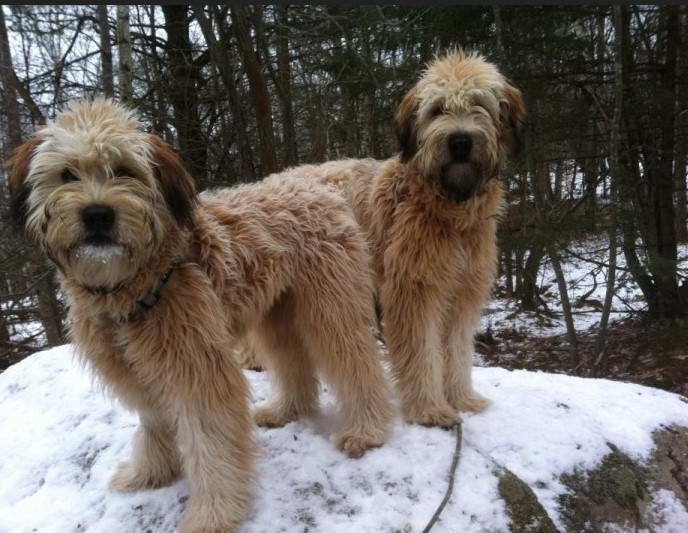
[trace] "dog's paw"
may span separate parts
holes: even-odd
[[[241,517],[232,515],[228,505],[224,505],[220,508],[213,508],[206,506],[195,508],[187,508],[177,529],[177,533],[233,533],[238,531],[241,521]]]
[[[449,407],[445,408],[438,408],[428,409],[421,412],[408,413],[405,417],[408,422],[432,427],[451,428],[462,420],[456,411]]]
[[[351,433],[342,433],[334,437],[335,446],[343,452],[350,458],[361,458],[369,449],[381,447],[384,442],[382,439],[378,439]]]
[[[126,491],[135,491],[154,487],[156,486],[151,477],[137,470],[132,463],[126,461],[119,464],[109,482],[110,487],[117,490]]]
[[[172,468],[156,471],[154,469],[146,470],[138,468],[131,462],[126,461],[119,464],[109,482],[110,487],[117,490],[126,491],[135,491],[145,489],[158,488],[169,484],[177,477],[178,472]]]
[[[450,403],[457,411],[464,412],[473,412],[477,413],[482,411],[491,405],[491,400],[475,392],[472,392],[468,395],[458,395],[454,398],[450,398]]]
[[[253,416],[255,422],[258,426],[270,428],[277,428],[282,427],[288,423],[293,421],[297,418],[287,413],[282,409],[269,406],[267,407],[255,408]]]

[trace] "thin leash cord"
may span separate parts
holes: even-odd
[[[449,474],[448,484],[446,492],[444,497],[434,514],[426,526],[422,531],[422,533],[428,533],[433,527],[439,518],[450,498],[453,492],[456,471],[458,466],[460,456],[462,447],[462,424],[460,422],[456,424],[456,443]]]

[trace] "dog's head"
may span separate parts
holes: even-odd
[[[15,150],[8,163],[8,174],[15,219],[42,248],[64,275],[88,288],[107,290],[127,279],[149,261],[174,226],[181,228],[190,226],[196,198],[195,184],[172,149],[158,138],[142,131],[130,111],[106,99],[77,102]]]
[[[487,180],[498,177],[504,164],[520,148],[519,136],[524,113],[524,105],[520,91],[509,84],[496,67],[477,54],[458,51],[436,59],[429,64],[418,82],[405,96],[397,110],[396,116],[397,134],[401,150],[401,162],[412,164],[446,196],[457,201],[466,200],[480,192]]]

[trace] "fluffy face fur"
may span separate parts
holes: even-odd
[[[486,183],[499,175],[508,157],[516,151],[523,109],[520,91],[511,86],[494,66],[475,53],[458,52],[437,59],[429,65],[418,82],[406,95],[398,108],[396,116],[398,138],[401,146],[401,162],[415,165],[426,179],[444,195],[457,201],[463,201],[484,191]]]
[[[178,529],[182,533],[205,531],[237,531],[251,501],[256,450],[248,404],[249,388],[231,353],[235,345],[244,340],[265,353],[278,390],[276,398],[253,415],[257,423],[274,427],[318,412],[318,373],[323,374],[337,392],[344,427],[334,437],[336,446],[353,458],[384,442],[394,413],[382,369],[374,356],[375,342],[372,332],[372,278],[366,241],[343,199],[330,187],[292,175],[196,197],[193,181],[174,152],[158,138],[142,132],[130,112],[103,99],[75,104],[13,153],[8,167],[15,216],[57,266],[61,286],[68,298],[71,335],[80,356],[114,395],[141,416],[131,459],[118,466],[110,485],[119,490],[137,490],[170,484],[182,471],[189,480],[190,498]]]
[[[106,292],[112,290],[131,277],[156,254],[168,234],[168,227],[188,225],[195,195],[193,181],[170,153],[168,147],[157,138],[138,129],[138,122],[127,109],[112,106],[106,99],[74,104],[69,111],[59,115],[54,122],[37,132],[36,136],[16,152],[10,163],[10,185],[15,201],[13,206],[18,222],[25,225],[29,236],[35,240],[66,277],[92,290]],[[95,230],[87,225],[85,215],[89,206],[101,206],[112,209],[113,223],[111,228]]]

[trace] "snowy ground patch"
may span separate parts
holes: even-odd
[[[107,481],[116,464],[128,456],[137,418],[103,395],[73,359],[70,345],[34,354],[0,374],[0,533],[53,532],[173,531],[188,496],[188,485],[183,479],[166,488],[130,494],[117,493],[107,487]],[[476,387],[495,402],[485,413],[464,417],[464,445],[453,496],[434,532],[508,532],[508,516],[497,489],[497,465],[508,468],[528,484],[559,527],[557,496],[567,489],[559,482],[560,475],[578,468],[593,468],[609,450],[609,442],[634,459],[648,459],[653,448],[652,431],[671,424],[688,426],[688,405],[677,395],[642,386],[534,372],[477,367],[475,374]],[[452,432],[397,423],[389,443],[358,460],[350,460],[334,448],[328,438],[336,425],[333,400],[325,391],[323,416],[277,429],[257,431],[263,454],[258,466],[261,482],[255,501],[242,532],[414,532],[422,529],[443,497],[456,435]],[[654,496],[655,513],[669,524],[667,531],[683,531],[688,514],[682,503],[663,491]],[[257,404],[271,394],[266,374],[246,371]]]

